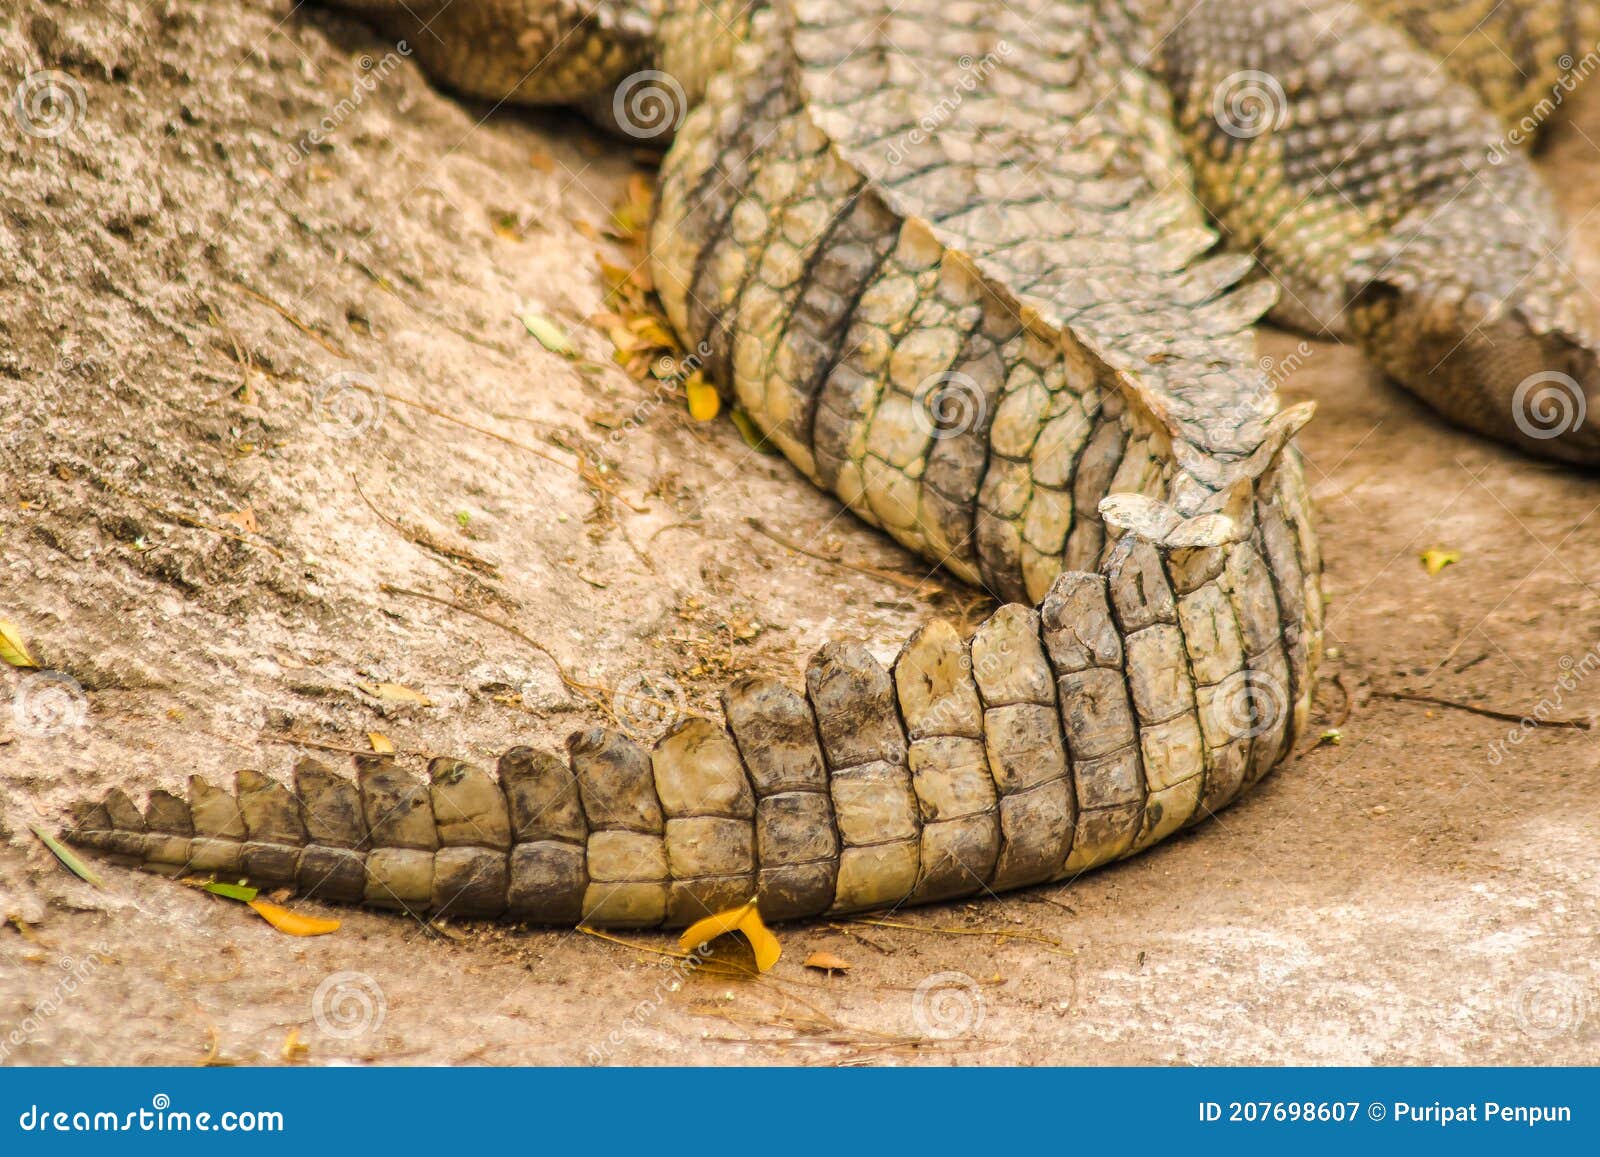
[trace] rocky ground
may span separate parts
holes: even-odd
[[[1440,426],[1343,348],[1263,335],[1287,400],[1319,400],[1305,446],[1327,561],[1330,638],[1316,729],[1341,736],[1305,753],[1228,813],[1146,856],[1064,887],[856,922],[779,928],[785,959],[761,981],[674,966],[667,936],[597,937],[347,913],[337,934],[293,940],[232,903],[114,868],[97,890],[66,874],[28,830],[118,782],[142,790],[248,766],[284,773],[299,753],[368,748],[377,731],[418,768],[432,752],[487,760],[513,742],[550,744],[621,700],[638,727],[707,704],[727,677],[751,670],[794,672],[823,637],[854,632],[889,656],[922,617],[981,613],[974,595],[935,577],[741,438],[611,364],[612,343],[589,320],[604,308],[601,262],[627,259],[606,231],[631,179],[651,165],[573,118],[466,105],[434,92],[404,53],[354,22],[279,0],[0,0],[0,192],[0,610],[57,678],[0,669],[0,938],[0,1063],[919,1063],[1592,1062],[1600,1053],[1597,732],[1538,729],[1392,694],[1585,720],[1600,707],[1600,528],[1595,480],[1537,464]],[[1590,279],[1597,273],[1600,102],[1590,101],[1549,150]],[[547,350],[519,319],[548,318],[576,343],[572,357]],[[800,967],[817,950],[854,965],[836,976]],[[420,692],[428,706],[363,691],[387,682]],[[1430,577],[1418,558],[1431,548],[1461,559]]]

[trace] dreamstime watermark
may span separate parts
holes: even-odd
[[[322,382],[313,393],[313,413],[318,428],[328,436],[341,439],[354,439],[379,428],[386,417],[388,406],[386,396],[376,381],[368,374],[358,371],[340,371]]]
[[[981,427],[987,414],[988,400],[982,388],[974,378],[959,371],[943,371],[921,381],[912,396],[912,419],[921,431],[939,440],[960,436]]]
[[[1555,438],[1578,429],[1587,418],[1587,402],[1584,390],[1578,381],[1566,373],[1550,370],[1529,375],[1515,389],[1512,400],[1513,420],[1519,431],[1529,438],[1542,441]]]
[[[38,378],[36,388],[0,413],[0,451],[17,451],[27,441],[45,431],[60,414],[63,399],[71,388],[81,384],[108,391],[116,389],[124,382],[124,376],[109,345],[101,341],[86,353],[74,339],[65,339],[57,346],[55,363],[51,370]]]
[[[684,957],[675,959],[666,976],[658,982],[651,995],[639,1001],[633,1008],[603,1040],[589,1045],[584,1056],[594,1066],[611,1062],[614,1053],[655,1020],[668,997],[681,990],[691,976],[715,955],[706,945],[701,945]]]
[[[1504,760],[1508,749],[1519,746],[1527,736],[1539,728],[1542,723],[1560,716],[1568,695],[1572,693],[1600,668],[1600,644],[1575,659],[1570,654],[1564,654],[1557,660],[1562,673],[1550,690],[1518,724],[1509,730],[1504,738],[1489,745],[1487,758],[1491,765],[1498,765]]]
[[[636,671],[624,676],[615,687],[612,697],[612,710],[623,730],[637,739],[650,739],[674,725],[687,711],[687,697],[683,687],[671,677],[657,672]]]
[[[1249,419],[1273,412],[1279,389],[1287,379],[1305,366],[1317,353],[1316,347],[1306,340],[1301,340],[1291,352],[1281,358],[1263,354],[1257,361],[1258,374],[1252,377],[1249,387],[1235,392],[1226,404],[1235,424],[1241,424]]]
[[[631,414],[609,432],[608,441],[616,447],[630,434],[642,426],[663,406],[679,404],[680,395],[689,379],[703,368],[712,351],[708,342],[702,340],[693,352],[683,357],[664,355],[656,361],[652,377],[655,384],[649,395],[638,403]]]
[[[87,697],[81,685],[70,676],[58,671],[40,670],[23,676],[13,697],[12,708],[13,723],[19,733],[37,738],[45,738],[81,728],[85,724],[88,711]]]
[[[985,1002],[977,981],[967,974],[959,971],[941,971],[928,976],[919,983],[912,997],[912,1018],[923,1036],[936,1040],[949,1040],[975,1033],[982,1025],[985,1015]]]
[[[23,135],[42,140],[58,139],[76,130],[86,116],[88,104],[86,91],[82,83],[67,73],[55,70],[39,70],[27,74],[14,90],[12,102],[12,115]]]
[[[1285,127],[1289,117],[1287,96],[1279,80],[1269,73],[1255,70],[1243,70],[1231,74],[1216,85],[1212,97],[1212,116],[1224,132],[1237,139],[1248,140]]]
[[[174,1110],[169,1094],[157,1093],[151,1099],[150,1107],[119,1112],[102,1109],[84,1110],[61,1109],[33,1104],[19,1115],[18,1124],[24,1133],[115,1133],[268,1132],[281,1133],[285,1131],[284,1113],[274,1110],[226,1110],[221,1112]]]
[[[919,146],[935,135],[942,126],[951,120],[964,103],[967,96],[977,89],[1014,50],[1007,40],[1000,40],[992,50],[979,59],[965,54],[957,59],[960,75],[947,93],[926,113],[920,117],[913,128],[889,142],[884,158],[892,167],[904,163],[907,148]]]
[[[1523,1032],[1537,1040],[1546,1041],[1577,1033],[1588,1016],[1588,995],[1584,983],[1576,977],[1551,971],[1544,971],[1528,976],[1518,987],[1513,995],[1515,1019]]]
[[[1264,355],[1258,359],[1258,366],[1268,382],[1275,388],[1301,369],[1316,354],[1316,348],[1309,341],[1301,340],[1293,351],[1281,358]]]
[[[1545,96],[1507,130],[1506,134],[1489,149],[1487,158],[1491,164],[1498,165],[1520,147],[1532,142],[1541,128],[1565,102],[1566,98],[1600,68],[1600,45],[1596,45],[1581,58],[1575,60],[1571,54],[1562,54],[1556,62],[1561,74]]]
[[[331,108],[316,125],[304,132],[291,146],[289,159],[291,164],[299,165],[330,136],[356,115],[369,96],[412,54],[413,50],[406,40],[399,40],[393,49],[376,61],[371,54],[363,54],[359,61],[359,71],[348,95]]]
[[[612,106],[613,119],[622,132],[637,139],[653,140],[675,132],[688,112],[688,101],[684,89],[674,77],[660,70],[650,69],[631,74],[619,83],[614,92]]]
[[[387,1005],[383,990],[376,980],[368,974],[356,971],[342,971],[327,975],[314,991],[311,1006],[314,1022],[323,1033],[336,1039],[349,1040],[378,1031],[386,1017]]]
[[[1265,672],[1248,669],[1232,674],[1216,685],[1213,701],[1213,716],[1230,740],[1253,738],[1272,732],[1283,720],[1288,710],[1287,688],[1275,677]]]
[[[80,960],[70,956],[63,956],[56,962],[62,975],[58,977],[47,996],[32,1006],[29,1012],[4,1035],[0,1037],[0,1064],[4,1064],[14,1050],[26,1044],[53,1018],[91,977],[100,966],[111,959],[110,954],[97,947]]]

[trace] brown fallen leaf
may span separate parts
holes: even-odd
[[[851,962],[846,961],[834,954],[824,951],[817,951],[808,956],[803,963],[803,967],[830,972],[847,972],[852,966]]]
[[[374,753],[391,754],[396,752],[396,747],[388,737],[380,732],[368,732],[369,742]]]
[[[431,700],[421,693],[402,685],[387,682],[373,683],[358,681],[356,685],[360,690],[378,699],[391,702],[410,703],[422,706],[432,706]]]
[[[246,533],[259,533],[260,529],[258,519],[252,507],[248,506],[238,511],[225,513],[220,516],[221,521],[233,524]]]
[[[250,907],[277,929],[288,935],[305,937],[325,935],[338,930],[341,925],[341,921],[313,917],[294,912],[268,901],[257,899],[248,902]]]

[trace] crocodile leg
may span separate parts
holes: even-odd
[[[1264,0],[1242,11],[1227,0],[1201,0],[1162,41],[1161,60],[1203,200],[1226,228],[1231,245],[1255,254],[1284,292],[1279,317],[1304,328],[1351,335],[1376,365],[1453,421],[1531,452],[1588,465],[1600,462],[1600,349],[1551,194],[1497,117],[1406,35],[1340,0]],[[1523,29],[1542,46],[1572,41],[1579,9],[1561,0],[1537,0],[1504,9],[1480,34]],[[1450,5],[1390,2],[1375,5],[1407,29],[1449,47],[1456,18]],[[1488,51],[1464,54],[1462,64],[1482,88],[1500,76],[1520,93],[1524,84],[1506,55]],[[1599,21],[1591,7],[1583,22],[1592,30]]]
[[[1421,49],[1435,57],[1450,75],[1472,89],[1481,101],[1507,125],[1519,125],[1526,116],[1535,118],[1527,134],[1531,137],[1560,102],[1600,64],[1593,55],[1600,50],[1600,9],[1590,0],[1454,0],[1446,5],[1414,0],[1360,0],[1363,8],[1404,31]]]

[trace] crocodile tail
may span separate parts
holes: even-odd
[[[1287,753],[1306,719],[1319,625],[1315,556],[1297,458],[1285,448],[1262,473],[1217,496],[1216,509],[1185,517],[1152,500],[1108,500],[1102,513],[1116,538],[1098,572],[1064,572],[1038,607],[1003,605],[967,639],[948,621],[925,623],[886,668],[860,643],[829,642],[809,660],[803,692],[766,678],[737,681],[722,694],[724,720],[684,718],[649,749],[617,730],[595,727],[569,736],[566,757],[519,746],[501,756],[495,773],[456,759],[433,759],[425,781],[380,755],[357,757],[353,780],[309,758],[295,765],[292,787],[252,771],[239,771],[231,794],[194,776],[187,800],[158,790],[142,813],[120,789],[81,814],[69,840],[163,872],[212,873],[341,901],[425,913],[562,925],[678,926],[757,896],[764,914],[775,921],[943,900],[1058,880],[1144,849],[1229,803]]]

